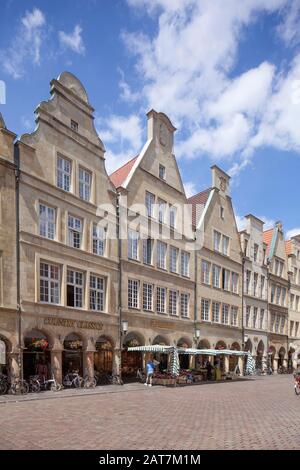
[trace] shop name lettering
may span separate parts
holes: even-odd
[[[144,454],[139,458],[120,456],[116,457],[108,454],[99,458],[99,465],[116,465],[125,467],[130,468],[133,463],[141,463],[145,465],[157,464],[162,465],[166,465],[171,464],[176,465],[189,465],[198,465],[201,463],[200,458],[200,454],[160,454],[157,453],[153,454]]]
[[[70,319],[56,318],[46,318],[44,321],[45,324],[49,325],[67,327],[76,327],[85,329],[102,330],[103,326],[103,324],[99,322],[81,321],[74,320]]]

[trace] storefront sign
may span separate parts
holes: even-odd
[[[47,317],[49,318],[45,318],[44,323],[48,325],[66,327],[73,328],[75,327],[84,329],[101,330],[103,329],[103,325],[101,322],[83,321],[79,321],[71,319],[60,318],[52,317]]]
[[[174,329],[175,327],[175,325],[173,323],[169,322],[162,322],[155,320],[154,319],[151,323],[151,325],[153,328],[170,329]]]

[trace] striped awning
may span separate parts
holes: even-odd
[[[179,348],[178,351],[179,354],[183,354],[200,355],[207,355],[214,356],[216,355],[216,351],[211,349],[205,349],[187,348]]]
[[[144,346],[129,347],[126,349],[130,352],[132,351],[145,352],[152,352],[171,353],[174,349],[174,347],[172,346],[158,345],[148,345]]]
[[[252,375],[254,373],[255,367],[254,360],[251,354],[249,352],[247,356],[246,369],[246,373],[250,375]]]

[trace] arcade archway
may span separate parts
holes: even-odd
[[[125,337],[123,342],[122,359],[122,376],[123,380],[127,381],[131,381],[136,379],[138,369],[143,369],[143,360],[142,353],[137,351],[135,352],[128,352],[126,348],[131,347],[140,346],[144,345],[144,338],[139,334],[135,332],[129,332]]]
[[[62,355],[62,369],[64,375],[68,373],[76,372],[83,376],[83,340],[78,334],[74,333],[70,333],[65,339],[63,345],[64,343],[64,349]]]
[[[51,372],[51,357],[49,347],[49,341],[47,335],[37,329],[33,329],[29,332],[25,333],[24,341],[23,358],[23,371],[24,379],[28,380],[30,376],[34,375],[38,375],[46,379],[50,378]]]

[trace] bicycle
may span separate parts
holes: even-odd
[[[124,385],[124,384],[121,378],[118,374],[111,374],[113,375],[108,375],[108,379],[110,384],[115,385]]]
[[[19,393],[22,394],[27,394],[29,391],[29,387],[28,383],[24,380],[23,379],[21,380],[20,378],[12,377],[12,383],[11,381],[9,392],[14,395]]]
[[[95,388],[97,384],[97,379],[94,377],[92,378],[88,376],[85,376],[83,383],[83,387],[86,388]]]
[[[82,387],[84,383],[84,379],[76,372],[69,372],[71,373],[67,373],[63,380],[63,386],[67,387],[68,388],[74,387],[75,388],[80,388]]]
[[[146,379],[146,376],[144,372],[140,369],[138,369],[137,372],[136,376],[138,380],[139,378],[140,382],[144,383]]]
[[[6,394],[9,389],[10,385],[9,383],[8,376],[1,374],[0,377],[0,395],[2,395]]]

